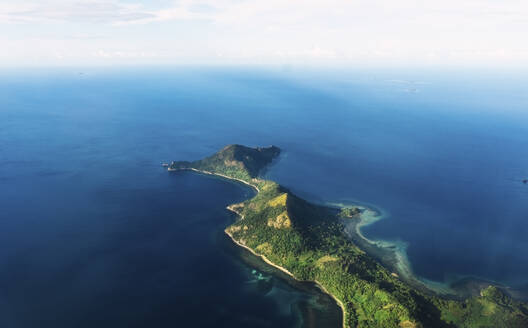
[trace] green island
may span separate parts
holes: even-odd
[[[207,174],[212,174],[242,182],[257,189],[257,196],[238,204],[229,205],[228,209],[238,214],[238,220],[224,230],[234,242],[296,279],[316,282],[320,288],[334,298],[343,311],[343,327],[404,327],[420,327],[424,328],[447,327],[508,327],[517,328],[528,327],[528,304],[512,299],[495,286],[489,286],[481,290],[479,295],[462,300],[449,299],[414,288],[382,265],[350,239],[344,231],[343,219],[355,220],[361,215],[356,209],[322,206],[307,202],[273,181],[262,179],[259,174],[280,154],[280,148],[273,146],[262,148],[251,148],[239,145],[229,145],[210,157],[193,162],[183,161],[172,162],[169,166],[169,171],[192,170]]]

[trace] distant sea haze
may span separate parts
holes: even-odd
[[[528,178],[528,89],[528,75],[493,72],[316,71],[312,70],[265,71],[256,69],[67,69],[3,72],[0,76],[0,318],[2,327],[161,327],[190,322],[203,327],[215,322],[222,327],[297,327],[314,313],[327,324],[338,321],[339,311],[321,293],[278,278],[233,249],[223,239],[222,229],[233,219],[224,206],[253,196],[251,188],[188,172],[168,175],[160,162],[200,159],[231,143],[259,146],[276,145],[284,149],[279,160],[265,174],[303,197],[316,202],[370,204],[387,214],[383,220],[362,229],[366,237],[375,240],[386,240],[405,245],[412,272],[425,281],[449,284],[470,276],[522,289],[528,285],[528,186],[522,182]]]

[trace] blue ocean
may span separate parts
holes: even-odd
[[[0,75],[0,326],[5,327],[306,327],[339,326],[341,313],[333,301],[312,285],[294,282],[233,245],[223,234],[223,228],[235,219],[224,207],[251,197],[254,191],[243,185],[189,172],[169,173],[160,166],[161,161],[200,159],[231,143],[253,146],[277,145],[284,150],[280,158],[265,174],[306,199],[320,203],[364,203],[385,214],[383,219],[362,229],[369,239],[403,243],[412,272],[422,280],[449,285],[467,277],[491,281],[518,289],[528,288],[528,185],[522,182],[528,175],[528,72],[451,70],[438,71],[302,69],[290,66],[277,68],[74,68],[1,70]]]

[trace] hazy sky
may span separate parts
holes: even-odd
[[[205,0],[201,1],[185,0],[0,0],[0,66],[46,65],[131,64],[165,63],[176,64],[260,64],[385,65],[458,65],[528,66],[528,0],[318,0]]]

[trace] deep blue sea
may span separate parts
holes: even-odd
[[[528,284],[528,186],[521,182],[528,177],[528,72],[433,70],[338,70],[220,68],[153,68],[132,69],[74,68],[0,71],[0,327],[278,327],[315,326],[336,321],[339,314],[332,302],[308,286],[301,286],[272,273],[228,242],[221,230],[234,219],[224,207],[252,196],[252,190],[238,184],[191,173],[169,174],[159,166],[162,161],[199,159],[232,142],[253,146],[278,145],[284,152],[266,174],[307,199],[318,202],[359,202],[371,205],[388,214],[386,218],[363,229],[368,238],[404,242],[414,274],[429,280],[448,283],[470,275],[516,287]]]

